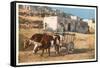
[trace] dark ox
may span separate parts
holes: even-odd
[[[33,50],[33,53],[37,53],[38,50],[42,50],[41,56],[43,56],[44,52],[44,50],[48,50],[48,53],[50,57],[50,52],[51,42],[53,41],[53,37],[51,35],[43,34],[42,37],[37,39],[36,37],[35,40],[35,41],[40,43],[40,45],[36,43]],[[39,39],[39,40],[38,41],[38,39]]]

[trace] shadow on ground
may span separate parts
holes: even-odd
[[[67,53],[66,49],[62,49],[60,50],[60,54],[56,54],[54,50],[53,52],[51,48],[50,57],[53,57],[62,56],[74,54],[86,53],[91,51],[95,49],[74,49],[74,52],[72,53]],[[31,46],[25,49],[20,50],[24,52],[31,51],[32,52],[34,46]],[[45,51],[44,54],[44,56],[48,56],[48,52]],[[41,53],[41,49],[40,51],[35,55],[40,55]]]

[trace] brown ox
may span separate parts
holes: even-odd
[[[24,47],[28,47],[26,46],[33,44],[34,45],[33,52],[35,54],[38,52],[36,51],[42,50],[41,56],[43,56],[44,52],[44,50],[48,50],[49,57],[50,55],[50,48],[52,44],[53,38],[51,35],[45,34],[35,34],[28,40],[27,40],[24,46]],[[26,43],[27,43],[27,44],[26,45]]]

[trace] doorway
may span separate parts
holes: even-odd
[[[71,26],[70,28],[71,24],[69,22],[68,24],[68,31],[72,30],[71,29]]]

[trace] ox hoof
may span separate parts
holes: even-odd
[[[34,52],[33,50],[33,54],[37,54]]]
[[[40,57],[43,57],[43,55],[40,55]]]

